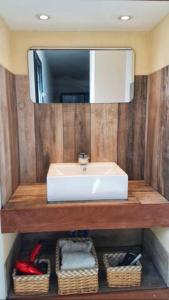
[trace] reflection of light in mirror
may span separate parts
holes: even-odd
[[[134,17],[132,16],[126,15],[122,15],[121,17],[120,15],[118,19],[122,21],[128,21],[132,19]]]
[[[48,15],[44,14],[43,14],[36,15],[37,18],[41,20],[48,20],[50,17]]]
[[[97,178],[97,179],[93,186],[92,190],[92,194],[95,194],[97,190],[97,188],[98,188],[101,181],[100,182],[100,178]]]

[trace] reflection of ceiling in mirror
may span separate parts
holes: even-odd
[[[137,31],[152,30],[169,12],[169,1],[136,1],[102,0],[43,0],[24,0],[20,1],[16,0],[0,0],[0,13],[11,29],[16,30],[64,31],[128,31],[132,30]],[[51,17],[48,21],[40,21],[35,16],[43,12]],[[122,22],[117,18],[123,14],[134,16],[129,22]]]
[[[75,79],[84,79],[89,77],[89,51],[87,50],[39,50],[44,52],[48,63],[55,77],[62,77],[63,78],[69,76],[69,75]]]

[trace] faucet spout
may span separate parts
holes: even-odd
[[[88,154],[84,153],[80,153],[78,157],[78,161],[80,165],[87,165],[89,162],[89,158]]]

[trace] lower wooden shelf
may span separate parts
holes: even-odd
[[[143,181],[129,181],[129,194],[128,201],[109,201],[105,200],[101,201],[81,202],[61,203],[51,204],[47,203],[46,186],[45,184],[22,185],[18,187],[13,195],[1,212],[2,224],[2,233],[23,232],[36,232],[59,231],[85,229],[100,229],[123,228],[147,228],[155,226],[169,226],[169,202],[161,195],[150,186],[146,185]]]
[[[33,300],[37,299],[42,300],[60,300],[64,299],[71,300],[77,299],[75,300],[97,300],[95,299],[102,300],[128,300],[144,300],[142,299],[149,300],[149,299],[168,300],[169,298],[169,290],[155,267],[147,255],[144,253],[142,262],[143,266],[142,283],[139,288],[135,288],[111,289],[107,287],[105,278],[105,274],[103,271],[103,267],[101,261],[101,257],[104,251],[109,253],[110,249],[103,248],[105,249],[97,249],[97,253],[99,258],[100,265],[99,270],[100,268],[99,288],[99,292],[96,294],[68,295],[70,296],[60,296],[57,294],[56,277],[53,269],[53,273],[50,284],[50,289],[48,294],[44,296],[40,295],[34,296],[16,296],[13,292],[13,287],[11,287],[8,298],[10,300]],[[55,259],[53,255],[48,255],[52,262],[53,267]]]
[[[54,294],[50,293],[45,296],[26,296],[18,297],[11,294],[9,295],[8,300],[33,300],[37,299],[44,300],[83,300],[81,299],[88,300],[155,300],[153,299],[162,300],[168,300],[169,298],[169,288],[161,288],[157,289],[143,290],[125,291],[103,292],[100,289],[100,293],[94,294],[73,295],[65,296],[61,296]]]

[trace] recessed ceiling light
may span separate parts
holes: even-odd
[[[127,15],[121,15],[123,16],[119,16],[119,20],[123,21],[127,21],[132,19],[134,17]]]
[[[43,20],[48,20],[50,17],[48,15],[44,14],[40,14],[36,16],[38,19]]]

